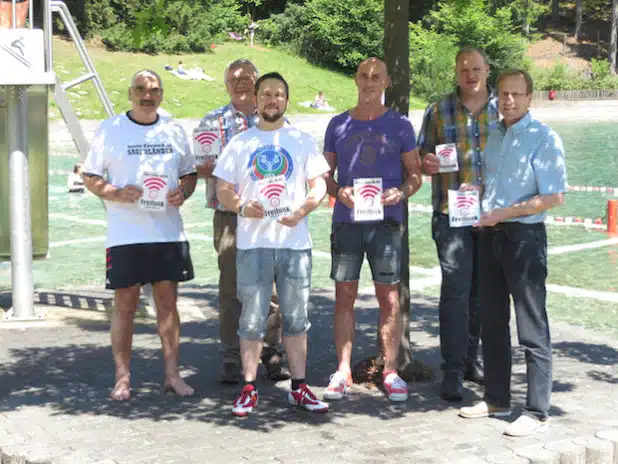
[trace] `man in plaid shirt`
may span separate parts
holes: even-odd
[[[457,54],[455,68],[458,88],[427,108],[418,141],[422,162],[422,173],[432,177],[432,202],[434,211],[432,221],[432,236],[436,245],[442,273],[442,281],[439,308],[440,332],[443,378],[440,395],[447,401],[458,401],[462,399],[463,379],[482,384],[485,378],[478,360],[478,348],[481,327],[478,308],[477,255],[477,236],[472,227],[451,227],[449,219],[448,190],[458,191],[463,184],[482,185],[482,155],[489,130],[499,119],[497,100],[493,92],[487,85],[489,66],[487,56],[482,50],[472,47],[464,47]],[[451,158],[449,166],[436,155],[436,151],[445,152],[456,150],[456,161]]]

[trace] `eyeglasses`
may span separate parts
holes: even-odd
[[[141,85],[133,88],[133,90],[135,94],[141,97],[145,96],[148,92],[150,95],[154,97],[158,97],[162,95],[162,88],[157,87],[147,88]]]
[[[253,84],[255,83],[255,79],[252,77],[238,77],[236,78],[231,78],[227,80],[227,82],[235,86],[242,84],[248,85]]]
[[[511,92],[500,92],[498,96],[504,99],[509,99],[507,98],[511,97],[514,99],[516,99],[524,97],[528,95],[527,93]]]

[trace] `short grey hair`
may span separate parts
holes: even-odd
[[[134,89],[136,81],[139,77],[145,75],[149,75],[156,78],[161,89],[163,88],[163,85],[162,80],[159,74],[152,70],[148,69],[144,69],[137,71],[132,77],[130,83],[130,87]]]
[[[455,63],[457,63],[461,55],[475,53],[479,55],[483,58],[485,64],[490,66],[490,61],[488,56],[485,51],[477,47],[468,45],[462,47],[458,52],[455,59]]]
[[[228,72],[232,69],[236,69],[242,66],[247,65],[252,68],[256,78],[256,80],[259,76],[259,72],[257,68],[251,61],[247,59],[242,58],[234,61],[228,64],[224,71],[224,77],[223,81],[225,86],[227,83],[227,76]]]

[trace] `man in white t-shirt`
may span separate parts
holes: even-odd
[[[321,401],[311,392],[305,381],[307,345],[306,333],[310,326],[307,315],[311,275],[311,240],[306,216],[318,206],[325,195],[326,185],[323,177],[330,169],[311,136],[284,124],[284,113],[287,107],[289,95],[289,85],[279,73],[268,73],[259,78],[255,86],[255,97],[260,120],[258,125],[236,136],[226,147],[218,161],[213,174],[218,178],[217,189],[218,198],[227,210],[239,213],[236,240],[237,291],[242,308],[238,331],[245,384],[241,393],[234,403],[232,413],[237,416],[247,416],[257,404],[256,373],[262,350],[273,280],[277,288],[282,319],[283,340],[287,353],[293,388],[288,395],[288,402],[314,412],[328,412],[328,404]]]
[[[106,288],[114,289],[115,307],[111,323],[112,350],[116,368],[116,377],[111,396],[113,400],[128,400],[130,396],[130,361],[133,331],[133,319],[138,305],[141,285],[152,283],[157,313],[158,330],[162,342],[166,387],[181,396],[193,395],[193,389],[179,376],[178,357],[180,324],[177,308],[177,283],[193,279],[193,268],[179,208],[194,191],[197,178],[189,142],[182,127],[170,119],[160,117],[157,113],[163,94],[162,82],[157,73],[143,69],[133,76],[128,93],[133,108],[126,113],[105,120],[98,129],[83,169],[86,188],[105,201],[108,226],[106,244]]]

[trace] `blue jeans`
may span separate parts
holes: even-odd
[[[442,275],[442,280],[439,305],[440,339],[443,371],[454,370],[464,371],[467,364],[477,361],[481,328],[479,312],[478,287],[477,232],[470,227],[462,228],[450,228],[448,215],[434,212],[432,220],[432,236],[436,244]]]
[[[543,419],[548,415],[552,385],[552,354],[548,320],[546,310],[547,246],[545,227],[543,223],[530,224],[514,223],[503,223],[481,231],[479,237],[479,258],[481,263],[479,279],[482,284],[480,293],[484,366],[485,370],[485,401],[496,406],[510,406],[511,394],[510,390],[511,368],[510,305],[509,295],[513,298],[519,343],[524,347],[528,385],[525,412]]]
[[[252,341],[263,340],[266,330],[273,284],[275,281],[282,321],[282,336],[299,335],[308,331],[311,325],[308,320],[308,306],[311,282],[312,259],[310,250],[257,248],[244,250],[237,249],[236,256],[237,280],[237,293],[242,306],[238,332],[240,338]]]

